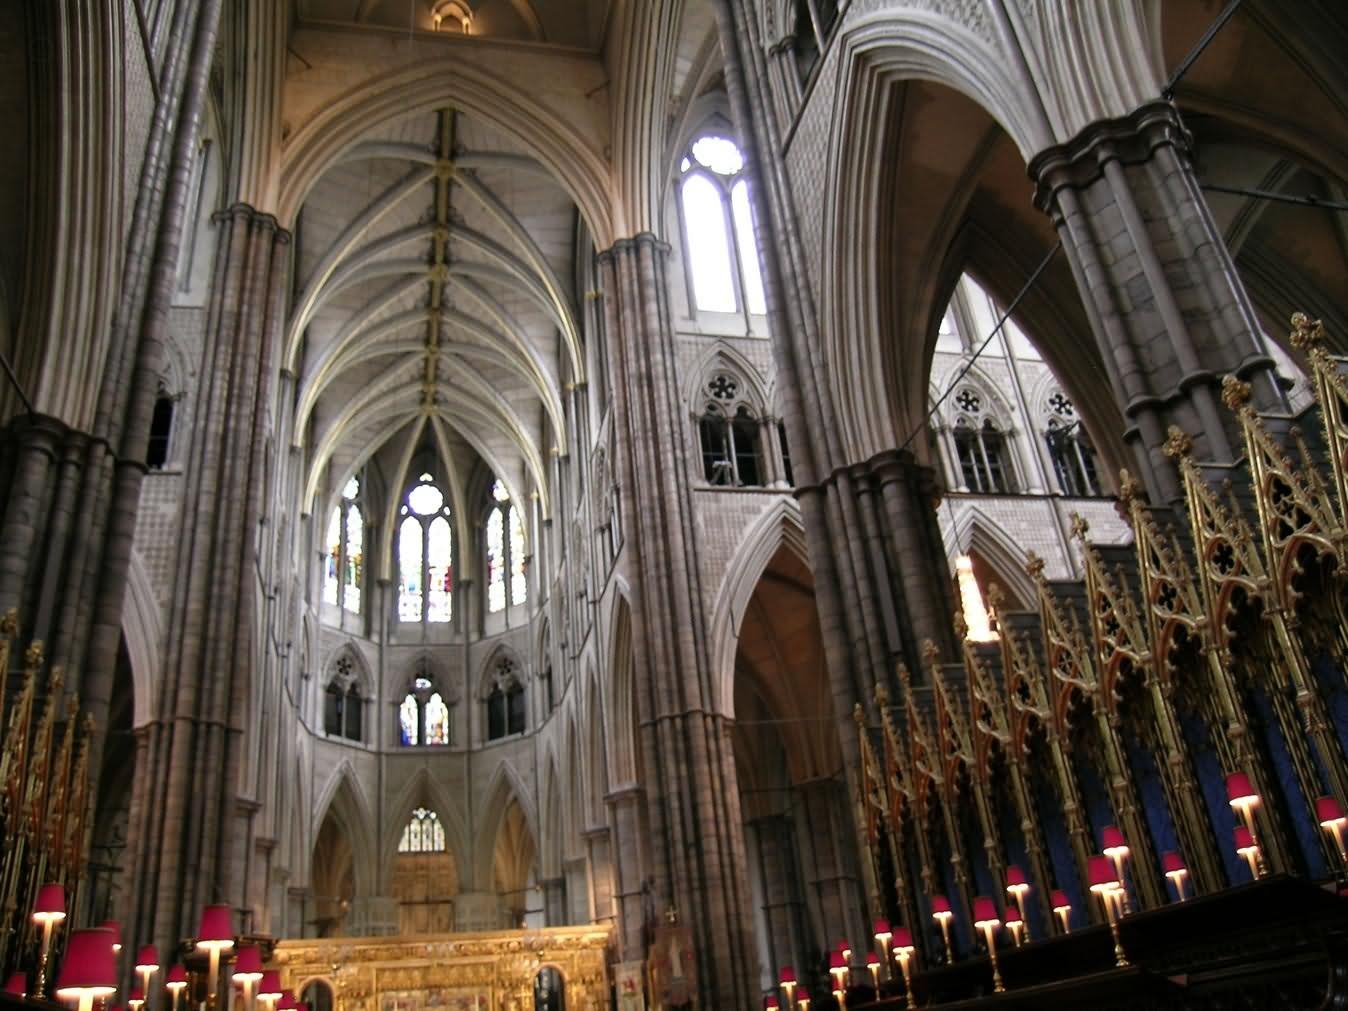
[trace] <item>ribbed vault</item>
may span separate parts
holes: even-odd
[[[545,515],[550,512],[546,460],[551,453],[568,453],[562,403],[564,384],[584,380],[584,356],[576,310],[575,281],[578,212],[563,186],[504,130],[448,106],[387,122],[356,139],[314,184],[298,216],[293,306],[284,338],[284,363],[297,391],[292,444],[309,452],[304,494],[306,511],[385,445],[398,457],[424,434],[439,453],[454,436],[511,486],[513,494],[536,490]]]

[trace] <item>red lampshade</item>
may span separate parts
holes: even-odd
[[[785,985],[796,985],[797,979],[793,966],[785,966],[780,970],[779,977],[779,983]]]
[[[128,995],[127,1000],[128,1005],[143,1005],[145,1002],[145,996],[140,987],[134,987]]]
[[[39,924],[46,922],[55,924],[65,919],[66,915],[65,904],[65,894],[63,885],[59,883],[49,883],[43,885],[39,890],[32,914],[33,921]]]
[[[165,986],[172,991],[176,988],[186,987],[188,983],[188,979],[185,967],[181,964],[175,964],[170,968],[165,981]]]
[[[829,965],[831,970],[845,969],[847,965],[846,961],[840,951],[834,951],[830,953]]]
[[[848,940],[842,938],[837,945],[837,950],[843,954],[844,958],[849,957],[853,949]]]
[[[1162,854],[1162,860],[1163,872],[1167,874],[1186,872],[1187,868],[1179,854],[1173,851],[1167,851]]]
[[[117,971],[113,948],[113,933],[105,928],[92,928],[72,931],[68,940],[55,995],[62,1000],[77,1000],[83,996],[90,996],[96,999],[105,999],[115,993]]]
[[[292,992],[288,990],[283,991],[280,999],[276,1005],[277,1011],[297,1011],[297,1003]]]
[[[973,906],[973,918],[975,925],[981,929],[987,926],[996,927],[1001,921],[995,904],[990,897],[980,896],[975,898]]]
[[[774,995],[766,998],[764,1005],[765,1009],[780,1009],[780,1005],[777,997]]]
[[[1007,866],[1006,875],[1006,884],[1009,889],[1023,887],[1029,885],[1023,869],[1019,865],[1014,864]]]
[[[1237,852],[1243,852],[1255,848],[1255,844],[1253,836],[1248,827],[1242,825],[1236,827],[1234,831],[1234,839]]]
[[[240,948],[233,971],[233,979],[237,982],[256,982],[262,978],[263,972],[260,950],[254,945],[247,945]]]
[[[157,951],[153,945],[143,945],[138,952],[135,966],[136,972],[158,971],[160,967]]]
[[[878,937],[888,935],[892,933],[890,925],[886,919],[881,918],[875,920],[873,924],[873,934]]]
[[[1055,912],[1062,910],[1070,910],[1071,906],[1071,901],[1065,892],[1066,891],[1060,890],[1054,890],[1051,894],[1051,901],[1052,907]]]
[[[27,979],[25,973],[20,971],[12,974],[7,981],[4,988],[4,992],[13,995],[22,997],[26,996],[27,990]]]
[[[801,987],[796,992],[795,997],[798,1007],[807,1007],[811,999],[807,988]]]
[[[279,999],[283,993],[279,978],[279,973],[275,970],[267,970],[263,974],[259,987],[258,997],[263,998]]]
[[[911,932],[907,927],[894,927],[891,945],[894,952],[910,952],[914,950],[914,946]]]
[[[1329,827],[1337,823],[1341,824],[1345,819],[1341,806],[1335,797],[1329,796],[1322,796],[1316,799],[1316,813],[1319,824],[1323,827]]]
[[[112,935],[112,949],[115,954],[121,950],[121,939],[120,924],[118,921],[110,920],[102,923],[99,929],[109,930]]]
[[[1005,915],[1005,924],[1009,927],[1023,923],[1023,920],[1019,911],[1013,904],[1008,903]]]
[[[1229,804],[1236,807],[1253,802],[1259,799],[1248,775],[1240,770],[1229,774],[1226,778],[1226,787]]]
[[[1092,891],[1110,891],[1120,886],[1115,869],[1111,861],[1106,856],[1091,856],[1089,860],[1088,871],[1089,884]]]
[[[873,951],[867,952],[866,961],[867,968],[877,968],[882,964],[879,955]]]
[[[232,924],[232,911],[229,905],[217,904],[203,907],[201,919],[196,941],[196,947],[202,949],[216,948],[222,950],[232,948],[234,944]]]
[[[949,900],[945,895],[939,894],[934,894],[931,899],[931,907],[933,916],[951,915],[952,909]]]
[[[1128,845],[1121,831],[1116,826],[1110,825],[1104,828],[1102,832],[1102,849],[1106,855],[1111,857],[1117,854],[1126,855],[1128,851]]]

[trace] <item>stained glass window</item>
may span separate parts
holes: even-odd
[[[519,510],[511,506],[510,511],[510,536],[509,545],[510,567],[511,603],[517,606],[527,601],[527,585],[525,575],[525,559],[526,555],[523,526],[520,517]]]
[[[359,479],[352,476],[343,488],[341,503],[334,508],[327,531],[323,597],[326,603],[337,605],[340,601],[344,609],[359,614],[361,604],[363,529],[363,514],[357,502],[360,491]]]
[[[420,743],[419,727],[420,717],[417,699],[412,693],[408,693],[401,704],[399,712],[401,735],[401,743],[406,746],[414,746]]]
[[[505,606],[506,599],[505,588],[505,565],[504,522],[501,505],[493,506],[489,515],[486,528],[487,578],[488,609],[490,613],[500,612]]]
[[[453,576],[453,540],[450,508],[430,473],[421,473],[417,483],[408,493],[401,511],[404,518],[399,527],[399,621],[447,623],[452,619]]]
[[[425,711],[425,743],[429,745],[444,745],[450,742],[449,722],[449,711],[440,694],[436,692],[431,695],[426,704]]]
[[[399,571],[400,575],[398,604],[400,622],[419,622],[422,614],[422,546],[423,532],[421,524],[416,518],[409,516],[402,521],[399,532]]]
[[[452,616],[452,567],[450,526],[445,516],[436,516],[430,523],[427,534],[427,621],[432,622],[449,622]]]
[[[747,180],[741,176],[744,166],[742,153],[731,139],[705,135],[694,142],[679,167],[684,177],[678,188],[686,242],[686,261],[690,276],[694,307],[701,311],[733,313],[741,309],[750,314],[766,314],[766,301]]]
[[[399,853],[419,853],[442,852],[446,850],[445,832],[436,812],[422,806],[414,809],[401,837],[398,848]]]

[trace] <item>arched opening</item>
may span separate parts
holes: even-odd
[[[344,936],[355,893],[355,867],[351,836],[334,806],[330,806],[325,816],[314,844],[311,867],[312,911],[307,926],[312,928],[317,937]]]
[[[780,546],[768,563],[744,611],[735,658],[734,693],[734,743],[750,892],[753,899],[763,987],[775,986],[775,966],[821,966],[831,938],[846,933],[848,911],[861,908],[853,864],[855,849],[838,740],[810,569],[790,547]]]
[[[506,806],[499,823],[493,848],[492,869],[493,887],[497,896],[503,927],[542,926],[544,917],[542,896],[539,886],[537,867],[537,849],[524,812],[517,799],[512,795]]]
[[[410,935],[449,932],[454,928],[454,898],[459,892],[457,866],[447,846],[445,829],[438,813],[429,807],[419,806],[412,810],[402,832],[390,875],[390,893],[398,904],[400,934]]]

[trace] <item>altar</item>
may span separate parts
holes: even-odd
[[[284,940],[277,942],[272,960],[281,973],[282,985],[311,1004],[311,1011],[535,1011],[537,986],[541,998],[537,1006],[552,1011],[597,1011],[608,1006],[606,955],[610,929],[606,926],[582,926],[411,936]]]

